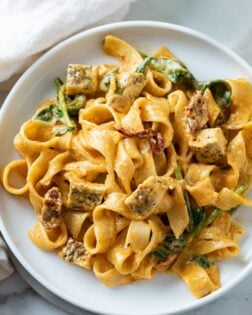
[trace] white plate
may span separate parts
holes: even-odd
[[[79,307],[104,314],[138,315],[151,314],[172,314],[198,307],[221,296],[246,276],[252,268],[252,211],[244,208],[239,211],[243,225],[248,231],[241,243],[241,253],[240,257],[226,261],[220,265],[222,288],[214,293],[200,300],[196,300],[191,294],[185,284],[175,275],[160,274],[150,281],[140,281],[130,285],[113,288],[107,288],[94,277],[93,273],[63,261],[54,253],[43,252],[34,246],[27,236],[27,231],[36,223],[36,217],[28,201],[23,198],[14,197],[1,190],[0,194],[1,206],[0,228],[11,250],[24,268],[39,282],[46,288],[63,299]],[[37,105],[46,98],[53,95],[53,79],[58,76],[65,77],[65,69],[68,63],[98,64],[112,61],[110,57],[105,56],[101,49],[104,36],[108,34],[114,34],[127,40],[142,51],[147,52],[153,51],[161,45],[166,45],[183,61],[187,64],[196,77],[202,80],[208,79],[245,77],[252,83],[252,70],[241,58],[226,48],[206,36],[183,27],[164,23],[144,21],[140,22],[126,22],[107,25],[96,28],[77,35],[67,40],[51,50],[38,60],[22,77],[15,86],[4,103],[0,116],[0,132],[1,166],[18,156],[13,147],[13,138],[23,122],[32,116]]]

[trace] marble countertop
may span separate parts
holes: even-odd
[[[252,63],[252,45],[249,39],[252,32],[252,22],[251,18],[252,6],[251,0],[242,0],[238,1],[220,0],[205,1],[199,0],[141,0],[132,5],[129,12],[124,20],[156,20],[179,24],[190,27],[205,33],[225,44],[236,51],[249,62]],[[65,315],[69,314],[62,304],[55,306],[47,301],[35,292],[23,278],[16,271],[12,276],[0,283],[0,315],[34,315],[42,315],[47,314],[54,315]],[[216,314],[221,315],[227,314],[232,315],[241,314],[246,315],[251,314],[252,304],[252,274],[249,277],[223,297],[216,301],[195,311],[188,312],[187,315],[209,315]],[[8,92],[16,79],[0,85],[0,105],[3,102]],[[84,311],[81,314],[91,314]]]

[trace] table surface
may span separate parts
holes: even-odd
[[[155,20],[179,24],[193,28],[209,35],[230,47],[236,51],[249,62],[252,64],[252,45],[249,39],[249,34],[252,33],[252,21],[251,17],[252,5],[251,0],[230,1],[228,0],[213,0],[209,1],[195,0],[142,0],[132,4],[125,20]],[[65,315],[70,314],[65,311],[51,304],[37,294],[21,277],[16,271],[11,277],[0,283],[0,315],[34,315],[42,315],[47,314],[54,315]],[[187,312],[186,315],[209,315],[216,314],[220,315],[225,314],[234,315],[239,313],[244,315],[251,314],[252,304],[252,274],[249,277],[223,297],[216,301],[195,311]],[[0,85],[0,103],[1,105],[16,79],[13,79],[8,82]]]

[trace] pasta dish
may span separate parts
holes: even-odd
[[[10,194],[27,196],[36,213],[37,223],[29,232],[29,237],[36,246],[47,251],[55,250],[63,260],[93,271],[96,277],[108,287],[126,284],[142,279],[152,279],[157,272],[172,271],[182,278],[196,297],[200,298],[218,289],[221,284],[217,262],[239,255],[239,242],[245,230],[233,221],[232,216],[240,205],[251,206],[252,202],[247,197],[252,176],[252,87],[244,78],[203,81],[197,80],[184,63],[174,56],[170,50],[162,46],[152,56],[142,53],[120,38],[109,35],[104,38],[103,47],[104,53],[116,58],[118,63],[97,65],[69,64],[67,68],[66,80],[55,79],[56,96],[43,102],[36,110],[33,117],[24,123],[15,137],[14,144],[21,157],[7,164],[2,172],[2,181],[5,188]],[[24,181],[24,185],[13,184],[13,175]]]

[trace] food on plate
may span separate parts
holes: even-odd
[[[108,286],[127,284],[142,279],[152,279],[157,272],[172,271],[179,275],[198,299],[218,289],[221,284],[217,262],[239,255],[239,242],[245,230],[235,223],[232,216],[240,205],[251,206],[252,202],[247,198],[252,174],[252,86],[244,79],[220,79],[209,81],[200,81],[192,74],[184,63],[175,57],[171,51],[164,47],[159,48],[152,56],[142,53],[120,38],[109,35],[104,38],[103,50],[109,55],[118,59],[119,63],[98,65],[68,64],[65,83],[60,78],[55,79],[56,95],[39,106],[33,117],[23,124],[14,140],[14,144],[22,158],[5,165],[2,176],[3,185],[10,194],[28,196],[37,216],[37,223],[28,234],[30,238],[40,249],[57,251],[62,259],[87,269],[92,269],[97,278]],[[22,187],[13,186],[12,173],[18,173],[26,180]]]

